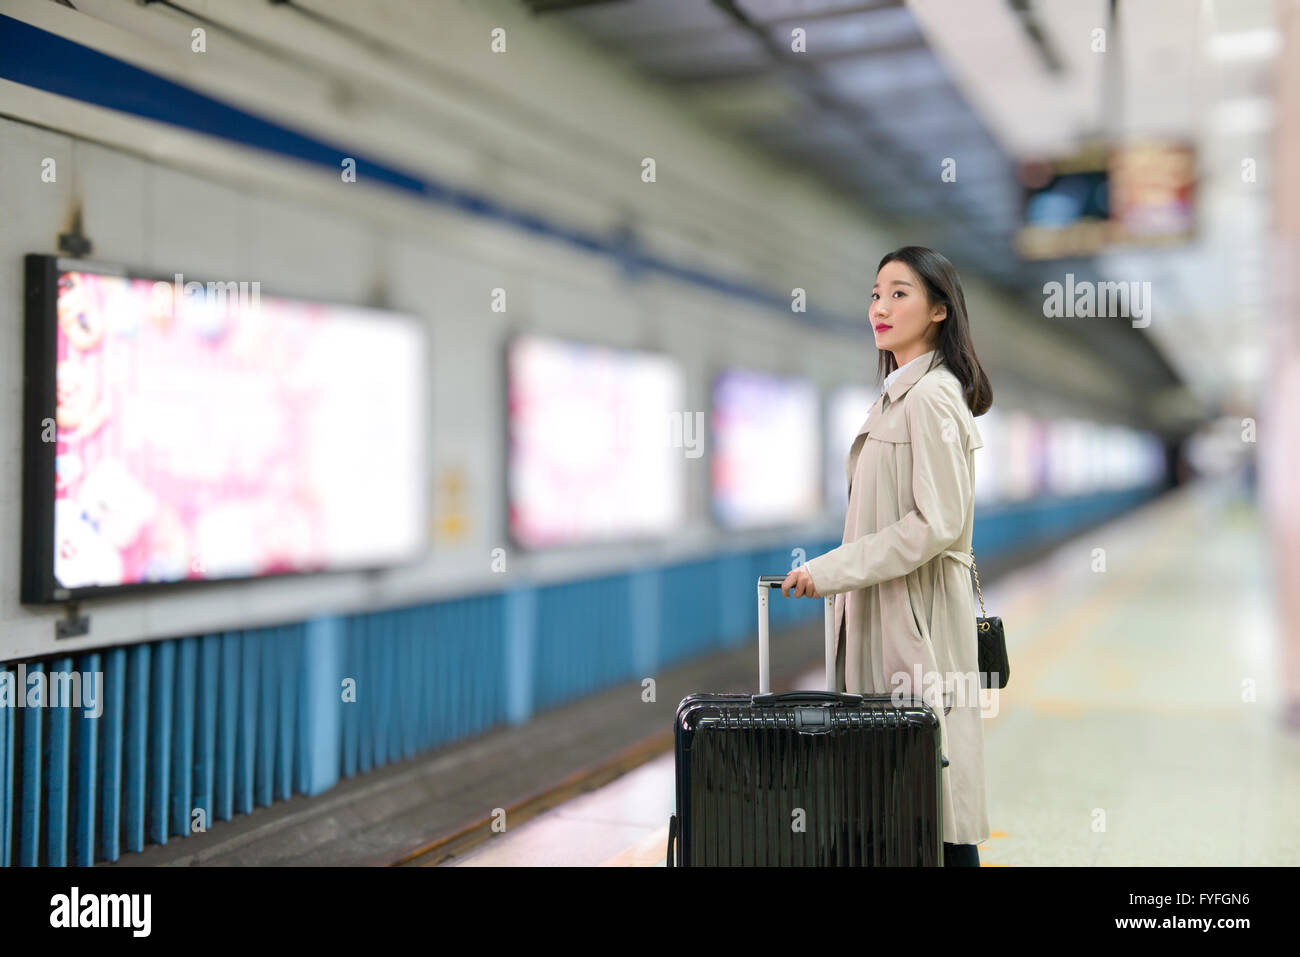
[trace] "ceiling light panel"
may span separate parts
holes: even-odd
[[[1208,52],[1212,60],[1223,63],[1271,59],[1280,51],[1282,44],[1282,35],[1275,27],[1212,34],[1209,38]]]
[[[966,101],[978,111],[1004,150],[1014,156],[1050,155],[1068,150],[1078,133],[1075,111],[1060,96],[1061,81],[1046,71],[1041,54],[1027,35],[1022,22],[1006,0],[965,0],[957,5],[946,0],[910,0],[909,7],[919,22],[931,50],[950,70]]]
[[[1210,16],[1214,30],[1221,33],[1232,33],[1271,27],[1274,22],[1276,0],[1208,0]]]
[[[1158,135],[1177,135],[1197,129],[1204,104],[1204,98],[1211,88],[1201,55],[1204,45],[1203,18],[1197,15],[1197,8],[1180,0],[1148,0],[1141,4],[1121,4],[1119,8],[1120,50],[1126,80],[1120,117],[1124,130],[1131,133]]]
[[[1035,19],[1062,66],[1059,81],[1053,85],[1058,101],[1056,108],[1059,114],[1069,117],[1074,128],[1082,134],[1101,129],[1104,105],[1102,98],[1103,73],[1114,63],[1106,54],[1095,49],[1095,32],[1108,26],[1108,5],[1106,0],[1034,0]]]

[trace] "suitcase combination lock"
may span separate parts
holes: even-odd
[[[822,708],[815,708],[800,707],[793,709],[795,730],[801,733],[824,733],[832,731],[833,727],[828,709]]]

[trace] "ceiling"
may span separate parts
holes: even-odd
[[[1167,422],[1190,420],[1258,386],[1263,369],[1262,338],[1245,325],[1223,341],[1222,310],[1206,307],[1262,278],[1257,259],[1267,239],[1268,183],[1242,193],[1237,156],[1268,157],[1270,129],[1269,64],[1277,48],[1270,0],[931,0],[520,0],[535,13],[562,20],[672,89],[679,101],[714,125],[746,138],[786,163],[814,173],[872,214],[939,237],[949,258],[1022,297],[1035,315],[1042,309],[1044,283],[1072,271],[1077,279],[1151,281],[1156,308],[1151,326],[1138,328],[1124,322],[1053,323],[1052,330],[1122,370]],[[1134,133],[1191,140],[1198,152],[1198,236],[1178,247],[1121,251],[1065,261],[1025,262],[1013,246],[1024,198],[1015,171],[1022,160],[1068,155],[1089,138],[1119,139]],[[1097,50],[1098,30],[1104,31],[1105,51]]]

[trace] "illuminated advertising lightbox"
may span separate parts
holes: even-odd
[[[821,508],[820,479],[821,433],[816,385],[805,379],[778,377],[748,370],[732,369],[718,374],[713,381],[711,417],[712,458],[711,467],[714,515],[720,526],[738,528],[790,524],[817,519]]]
[[[395,313],[263,294],[257,284],[175,282],[108,266],[46,256],[28,256],[24,436],[23,601],[39,603],[174,584],[386,566],[416,559],[425,547],[424,411],[425,337],[416,319]]]
[[[845,463],[856,435],[866,421],[868,413],[879,394],[866,387],[853,385],[841,387],[832,393],[828,403],[825,466],[825,493],[828,507],[833,515],[842,516],[848,508],[848,480]]]
[[[507,347],[508,429],[507,503],[510,536],[521,547],[533,548],[661,537],[681,527],[684,520],[685,459],[703,456],[703,416],[685,411],[686,379],[680,364],[666,355],[530,335],[513,338]]]
[[[983,442],[983,447],[975,452],[975,480],[973,494],[976,506],[996,504],[1008,498],[1006,471],[1008,436],[1003,413],[994,406],[976,419],[976,425]]]

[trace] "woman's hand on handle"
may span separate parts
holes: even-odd
[[[781,589],[784,596],[791,597],[791,589],[793,589],[793,597],[799,598],[804,597],[818,598],[823,597],[816,591],[811,577],[804,567],[800,566],[790,572],[782,584]]]

